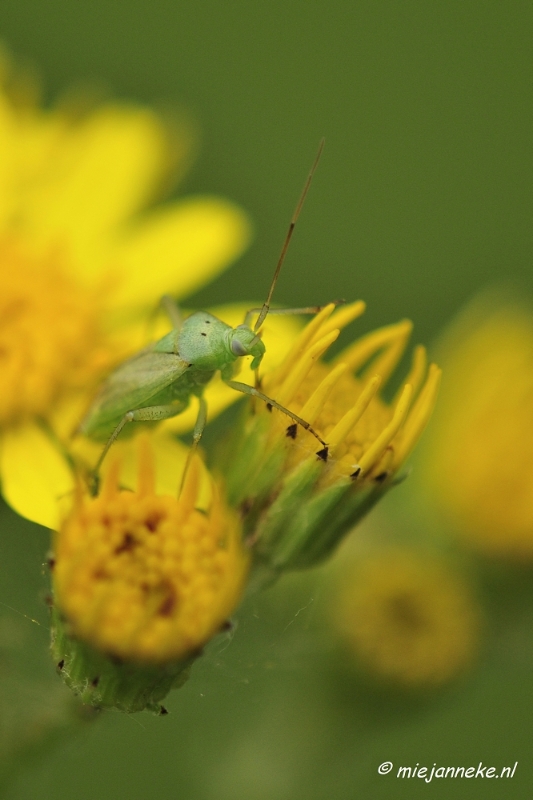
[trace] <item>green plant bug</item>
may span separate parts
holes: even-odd
[[[92,473],[94,493],[97,491],[99,470],[106,455],[126,424],[137,421],[159,421],[179,415],[187,408],[193,395],[199,399],[199,409],[193,432],[192,453],[200,440],[207,421],[207,407],[203,391],[218,369],[225,383],[235,391],[260,399],[271,408],[276,408],[292,420],[291,436],[299,425],[312,434],[321,445],[320,458],[327,460],[327,444],[306,421],[259,390],[258,370],[265,352],[265,346],[260,337],[260,330],[268,314],[313,314],[319,312],[322,306],[294,309],[270,309],[272,296],[295,226],[321,155],[324,144],[322,140],[289,226],[266,300],[262,307],[249,310],[243,323],[233,328],[208,312],[198,311],[183,319],[178,307],[169,296],[163,297],[161,303],[168,315],[173,327],[169,333],[120,365],[108,376],[82,422],[78,431],[89,438],[106,442]],[[252,356],[251,368],[256,374],[256,387],[233,380],[237,358]],[[255,325],[251,327],[252,317],[258,314]]]

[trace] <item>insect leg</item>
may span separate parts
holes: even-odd
[[[291,314],[295,316],[306,314],[319,314],[317,313],[327,306],[307,306],[304,308],[271,308],[268,314],[269,317],[275,314]],[[245,313],[244,324],[251,328],[252,324],[252,318],[262,310],[259,308],[252,308]],[[332,300],[332,303],[337,306],[342,306],[347,300]]]
[[[323,460],[327,460],[327,444],[314,430],[309,423],[269,397],[255,388],[243,383],[227,379],[226,383],[230,388],[253,397],[257,397],[262,400],[268,405],[279,410],[290,418],[296,423],[300,425],[314,436],[321,444],[326,452],[321,451],[320,456]]]
[[[173,328],[178,330],[181,328],[183,321],[180,308],[171,296],[164,294],[160,300],[160,305],[170,319]]]
[[[180,495],[183,488],[188,470],[201,438],[207,422],[207,403],[204,397],[200,395],[198,413],[193,432],[193,439],[191,447],[189,451],[183,472],[180,487]]]
[[[169,405],[152,406],[134,410],[128,412],[124,415],[107,441],[93,470],[91,476],[91,494],[97,494],[99,479],[99,472],[102,464],[109,450],[118,437],[125,425],[130,422],[139,421],[158,421],[170,418],[177,415],[183,410],[183,405]]]
[[[146,337],[149,341],[153,338],[153,334],[157,318],[160,311],[163,310],[169,318],[173,329],[180,329],[183,321],[180,310],[173,298],[168,295],[163,295],[160,299],[158,305],[153,308],[149,314],[146,323]]]
[[[269,316],[274,315],[313,315],[318,313],[326,306],[322,305],[323,306],[314,306],[297,308],[269,309]],[[253,317],[261,312],[262,308],[254,308],[247,311],[245,317],[244,324],[251,328],[251,322]],[[344,304],[346,300],[335,300],[337,301],[332,301],[336,306]]]

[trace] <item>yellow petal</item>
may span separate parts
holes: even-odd
[[[76,264],[90,274],[105,256],[104,244],[111,231],[147,203],[160,180],[166,161],[166,137],[164,127],[156,115],[146,108],[116,104],[102,107],[79,123],[65,126],[63,137],[57,139],[53,157],[53,167],[33,176],[22,213],[29,231],[41,240],[66,242]]]
[[[188,448],[180,442],[158,430],[150,433],[149,441],[155,464],[155,493],[177,496],[181,483],[182,474],[188,452]],[[123,487],[133,490],[137,489],[139,469],[138,463],[139,457],[139,445],[147,431],[140,426],[135,436],[116,442],[103,464],[102,475],[107,473],[115,459],[119,458],[121,463],[120,476],[120,482]]]
[[[250,228],[247,218],[239,208],[229,202],[212,197],[195,197],[154,212],[137,225],[112,253],[112,259],[122,271],[122,283],[117,299],[117,304],[140,305],[155,304],[165,292],[179,298],[189,294],[213,278],[243,252],[250,239]]]
[[[189,449],[160,426],[156,429],[151,429],[147,435],[147,428],[139,424],[129,437],[119,438],[113,445],[102,466],[100,473],[101,483],[103,483],[106,475],[116,467],[117,459],[120,463],[120,486],[134,491],[138,489],[139,459],[142,455],[140,449],[143,439],[148,436],[155,467],[155,493],[163,495],[178,496],[181,487],[182,475]],[[103,444],[90,441],[82,436],[74,441],[73,448],[75,456],[90,469],[98,460],[103,448]],[[201,484],[198,507],[204,509],[209,507],[212,497],[212,483],[205,464],[201,460]]]
[[[72,493],[74,485],[73,476],[65,460],[42,429],[35,424],[30,423],[3,432],[0,453],[0,470],[4,498],[15,511],[25,518],[49,528],[56,529],[60,521],[61,515],[60,505],[64,497]]]

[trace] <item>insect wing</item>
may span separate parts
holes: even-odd
[[[117,424],[126,412],[146,406],[152,397],[178,379],[190,365],[177,355],[150,351],[144,351],[121,365],[107,378],[81,426],[81,431],[88,436],[98,436],[99,429],[105,429],[112,423]]]

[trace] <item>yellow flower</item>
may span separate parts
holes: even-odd
[[[153,457],[158,458],[158,471],[167,466],[160,459],[168,454],[167,447],[154,449],[145,433],[138,437],[138,484],[133,491],[120,488],[131,476],[123,473],[117,458],[110,461],[99,496],[91,499],[79,486],[74,506],[54,537],[52,574],[57,627],[53,652],[69,685],[80,694],[92,683],[86,702],[134,710],[135,701],[145,702],[146,686],[142,690],[146,668],[151,676],[160,674],[166,691],[169,673],[176,677],[209,639],[219,631],[239,601],[247,574],[248,558],[241,545],[241,526],[237,515],[229,509],[196,454],[193,458],[183,487],[178,497],[179,479],[172,494],[159,494]],[[127,663],[127,700],[117,688],[117,674],[123,675],[122,662]],[[172,469],[175,479],[182,467]],[[151,687],[150,703],[155,703]],[[138,691],[143,696],[134,700]]]
[[[334,623],[345,638],[362,667],[377,678],[407,687],[431,687],[446,683],[470,666],[478,650],[480,621],[479,610],[467,586],[442,562],[432,557],[404,549],[394,548],[365,557],[350,574],[350,583],[339,596],[334,611]]]
[[[65,438],[79,420],[91,392],[111,366],[143,345],[142,312],[154,308],[164,292],[180,297],[198,288],[230,263],[246,246],[249,236],[248,222],[241,211],[229,202],[212,197],[194,197],[146,211],[174,164],[185,161],[188,133],[172,138],[170,128],[150,109],[131,104],[108,103],[80,115],[79,110],[62,106],[47,111],[9,96],[6,77],[0,89],[0,366],[2,381],[0,404],[0,472],[4,497],[20,514],[53,527],[56,523],[55,496],[72,490],[71,472],[57,448],[55,437]]]
[[[490,555],[529,560],[533,557],[533,470],[530,465],[533,448],[533,315],[520,305],[497,303],[496,298],[482,298],[464,311],[447,332],[441,350],[447,377],[441,405],[424,451],[424,474],[433,497],[466,543]]]
[[[334,304],[327,306],[304,328],[280,366],[264,376],[261,390],[311,425],[316,435],[295,423],[282,412],[258,402],[245,421],[234,448],[232,461],[225,467],[230,501],[244,512],[246,533],[254,543],[255,558],[275,570],[308,566],[326,557],[344,534],[377,500],[393,484],[394,476],[413,448],[432,412],[438,389],[440,370],[432,364],[426,374],[425,349],[415,348],[412,370],[391,404],[378,395],[400,359],[411,330],[411,322],[405,321],[377,330],[353,343],[329,364],[319,359],[337,337],[341,329],[363,312],[365,304],[357,302],[334,311]]]

